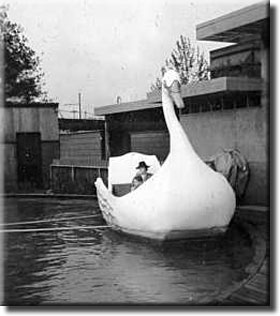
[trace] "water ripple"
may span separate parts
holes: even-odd
[[[64,304],[127,304],[131,303],[144,304],[197,304],[213,298],[219,293],[233,286],[247,277],[246,268],[250,263],[254,254],[249,234],[237,225],[233,225],[225,236],[219,239],[196,241],[173,242],[161,244],[133,238],[129,236],[118,234],[110,230],[94,230],[84,229],[89,225],[104,225],[102,218],[97,216],[96,218],[75,219],[35,224],[31,227],[66,227],[81,226],[81,230],[72,230],[24,233],[12,233],[5,235],[5,303],[11,305]],[[5,222],[34,221],[100,214],[96,201],[43,199],[6,199]]]

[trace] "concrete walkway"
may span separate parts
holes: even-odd
[[[236,291],[230,294],[227,298],[222,301],[219,305],[236,306],[256,306],[254,305],[263,306],[270,306],[269,276],[269,266],[268,262],[269,262],[268,258],[266,257],[257,273],[255,274],[244,284]]]
[[[269,307],[271,303],[270,286],[270,245],[269,222],[270,224],[269,215],[269,210],[267,207],[253,206],[243,206],[238,208],[237,213],[239,220],[244,221],[254,227],[256,236],[252,236],[255,243],[254,247],[255,251],[254,263],[252,268],[249,267],[250,274],[248,278],[237,287],[237,288],[230,292],[225,294],[217,303],[217,305],[230,306],[265,306]]]

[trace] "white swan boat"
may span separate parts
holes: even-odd
[[[206,165],[195,152],[175,113],[173,102],[179,107],[183,107],[183,102],[179,92],[174,92],[179,83],[178,74],[173,70],[168,70],[163,78],[162,95],[162,105],[165,119],[170,136],[170,153],[161,167],[154,156],[147,156],[135,153],[130,153],[121,157],[111,157],[109,163],[109,189],[105,185],[100,177],[95,181],[99,205],[105,220],[112,228],[126,233],[160,240],[192,238],[216,235],[225,232],[233,216],[235,209],[235,195],[232,188],[224,176],[216,172]],[[153,176],[146,181],[137,189],[123,196],[115,196],[112,191],[113,184],[130,182],[135,172],[135,168],[139,161],[144,161],[151,165]],[[127,174],[124,170],[129,170]]]

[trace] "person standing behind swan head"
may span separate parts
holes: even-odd
[[[149,179],[152,175],[151,173],[148,173],[148,168],[151,166],[149,166],[143,161],[142,161],[138,163],[140,164],[135,168],[138,169],[137,175],[140,175],[142,178],[144,182]]]

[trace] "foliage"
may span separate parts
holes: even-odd
[[[171,53],[170,58],[166,59],[165,64],[166,66],[171,65],[179,72],[181,79],[182,84],[186,84],[197,81],[205,80],[209,80],[209,66],[207,61],[204,56],[204,54],[200,52],[199,48],[192,45],[189,38],[187,38],[181,35],[179,41],[178,39],[176,43],[176,47]],[[157,78],[155,82],[151,86],[151,91],[157,90],[161,90],[161,79]]]
[[[7,7],[3,6],[0,9],[0,44],[4,54],[4,79],[5,83],[4,88],[6,101],[31,102],[39,97],[43,98],[47,96],[45,94],[42,90],[42,84],[43,72],[39,65],[40,64],[40,60],[33,49],[29,45],[28,40],[23,33],[23,28],[19,25],[10,21],[7,12]]]

